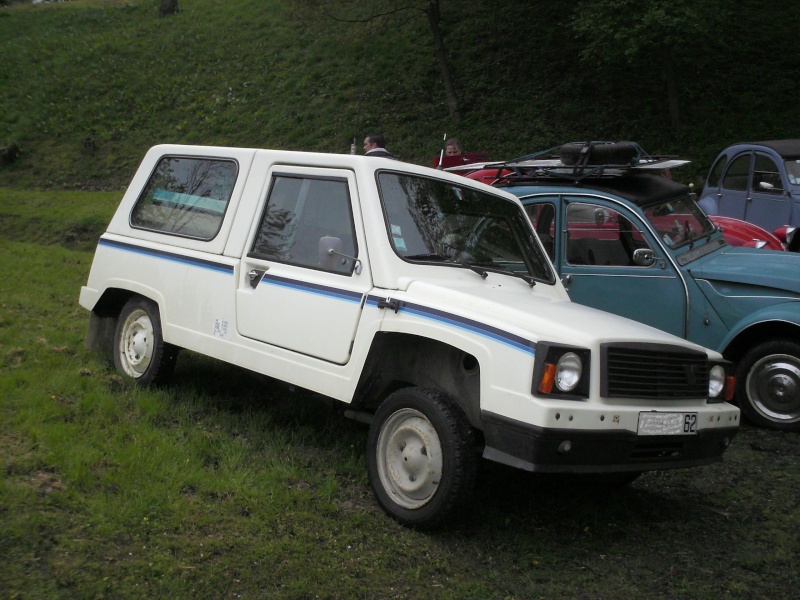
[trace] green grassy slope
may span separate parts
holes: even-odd
[[[652,152],[681,153],[696,161],[686,174],[704,173],[717,150],[742,138],[795,137],[798,67],[793,63],[799,43],[790,25],[800,10],[794,3],[778,12],[768,0],[743,4],[724,29],[681,49],[678,84],[684,125],[679,133],[670,132],[664,85],[656,65],[642,61],[611,66],[602,77],[579,60],[581,46],[568,26],[573,6],[556,0],[488,2],[482,0],[442,1],[442,29],[465,119],[456,126],[449,118],[429,30],[423,15],[403,23],[343,23],[324,18],[301,0],[180,0],[181,13],[158,20],[155,0],[78,0],[62,3],[0,8],[0,147],[16,141],[22,151],[21,161],[0,167],[0,186],[116,189],[125,185],[147,147],[162,142],[239,145],[347,153],[351,141],[374,129],[386,133],[392,150],[405,160],[427,164],[438,152],[443,132],[459,135],[471,151],[488,151],[493,158],[508,158],[576,139],[635,139]],[[364,16],[372,4],[356,2],[348,15]]]

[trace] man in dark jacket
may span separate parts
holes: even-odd
[[[384,136],[380,134],[368,134],[364,140],[364,150],[366,156],[371,156],[384,157],[394,159],[394,156],[385,149],[386,142]]]

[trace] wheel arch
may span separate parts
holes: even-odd
[[[738,362],[750,348],[764,341],[774,339],[787,339],[800,342],[800,324],[785,319],[773,319],[750,324],[736,332],[734,336],[727,341],[720,351],[727,360]]]
[[[140,297],[147,299],[155,303],[160,315],[162,315],[162,307],[157,298],[133,290],[122,288],[107,288],[92,309],[90,316],[85,344],[87,349],[109,355],[113,352],[113,340],[118,318],[123,307],[131,298]]]
[[[464,413],[472,426],[479,429],[480,421],[480,362],[474,354],[444,342],[412,334],[392,332],[382,332],[375,336],[353,397],[352,409],[373,413],[384,399],[396,390],[411,386],[438,389],[448,394]]]

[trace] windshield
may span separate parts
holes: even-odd
[[[787,174],[790,184],[795,185],[800,185],[800,159],[794,159],[790,160],[786,160],[785,163]]]
[[[530,224],[521,208],[513,201],[491,194],[435,179],[383,171],[378,177],[379,185],[388,232],[395,252],[405,260],[436,263],[471,268],[485,277],[487,271],[507,273],[528,279],[552,283],[553,276],[549,261],[536,241]]]
[[[715,226],[692,198],[687,196],[644,207],[644,213],[646,217],[666,245],[671,248],[676,248],[687,244],[692,245],[696,240],[707,237],[716,231]]]

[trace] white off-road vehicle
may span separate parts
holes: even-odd
[[[149,150],[97,248],[88,283],[81,289],[80,304],[91,312],[87,346],[112,353],[117,369],[140,384],[159,384],[168,377],[180,348],[211,356],[338,400],[348,416],[370,423],[367,453],[370,480],[382,508],[401,523],[415,527],[435,527],[469,496],[479,456],[530,471],[588,474],[628,482],[644,471],[701,465],[719,460],[737,431],[740,410],[724,401],[732,383],[721,355],[644,325],[570,302],[517,197],[463,177],[384,158],[235,148],[165,145]]]

